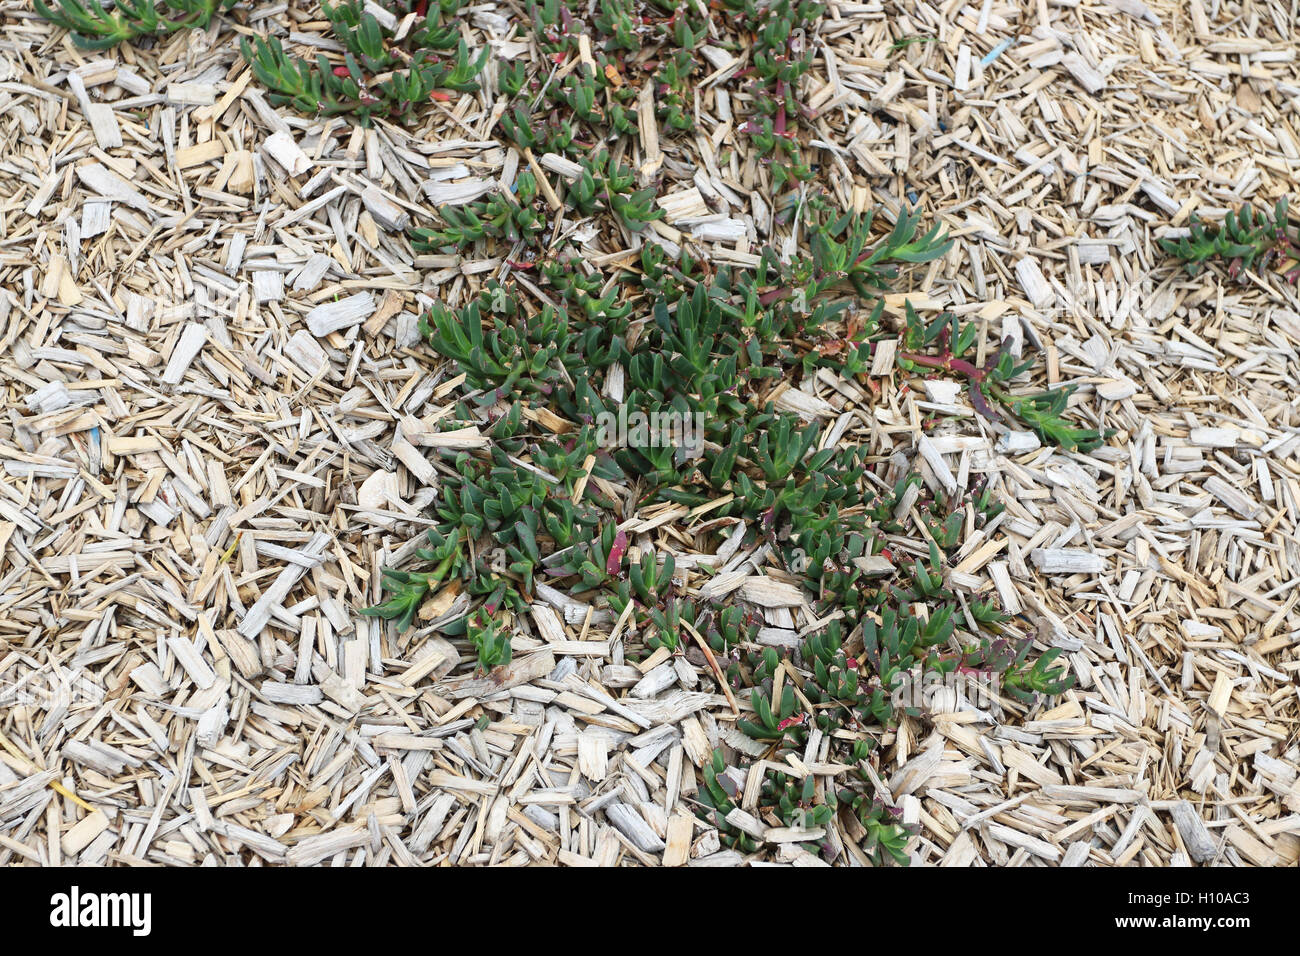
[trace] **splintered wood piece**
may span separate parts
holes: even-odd
[[[546,675],[555,667],[555,656],[548,650],[541,650],[517,659],[488,675],[481,677],[470,676],[435,684],[438,694],[451,699],[478,698],[525,683]]]
[[[140,211],[151,214],[153,210],[145,196],[120,176],[110,170],[100,163],[93,163],[76,167],[77,178],[98,195]]]
[[[280,131],[269,136],[262,144],[262,150],[292,177],[296,177],[305,173],[312,167],[313,163],[288,132]]]
[[[258,636],[268,623],[274,609],[280,605],[296,582],[303,576],[308,567],[316,564],[330,543],[330,536],[322,532],[316,532],[300,552],[306,563],[291,563],[286,565],[262,597],[249,608],[238,628],[239,635],[250,639]]]
[[[1107,564],[1101,556],[1083,550],[1058,548],[1054,549],[1039,548],[1030,552],[1030,559],[1039,570],[1045,574],[1099,573],[1106,570]]]
[[[308,313],[305,320],[310,332],[319,338],[334,332],[361,324],[375,310],[375,300],[370,292],[361,292],[335,302],[330,302],[317,306]]]
[[[161,379],[168,384],[179,384],[192,363],[206,343],[208,336],[206,328],[198,324],[192,324],[185,328],[170,357]]]
[[[1180,800],[1169,810],[1183,843],[1192,859],[1197,862],[1209,862],[1218,855],[1218,846],[1211,836],[1200,816],[1187,800]]]
[[[377,187],[371,186],[363,190],[361,194],[362,201],[366,209],[380,226],[386,230],[398,232],[404,231],[410,223],[410,214],[394,202]]]

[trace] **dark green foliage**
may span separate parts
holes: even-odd
[[[487,673],[502,665],[509,663],[512,653],[509,634],[489,615],[482,608],[470,617],[467,630],[467,637],[476,650],[478,667],[481,672]]]
[[[529,63],[523,59],[499,64],[497,77],[499,91],[508,97],[518,96],[524,89],[528,81]]]
[[[1004,401],[1004,405],[1045,442],[1056,445],[1068,450],[1087,452],[1103,444],[1106,436],[1095,429],[1081,429],[1069,424],[1064,415],[1069,397],[1074,392],[1074,387],[1068,386],[1040,394],[1023,396],[1009,396]]]
[[[587,590],[599,587],[622,573],[623,559],[628,546],[627,533],[618,531],[614,525],[609,524],[597,535],[591,535],[572,549],[563,562],[557,565],[557,569],[567,574],[577,576],[581,589]]]
[[[646,552],[642,556],[639,564],[632,565],[630,569],[630,579],[633,590],[645,605],[657,605],[662,597],[666,597],[672,587],[672,577],[675,570],[675,560],[671,554],[666,555],[663,564],[659,565],[654,552]]]
[[[702,815],[718,828],[720,839],[723,845],[747,853],[756,852],[758,847],[753,838],[729,824],[725,816],[737,807],[735,785],[723,775],[726,767],[722,753],[715,750],[709,762],[702,769],[705,786],[700,790],[698,798],[704,810]]]
[[[285,50],[278,37],[240,37],[241,52],[274,104],[289,105],[309,115],[346,115],[367,126],[376,116],[406,122],[445,90],[468,92],[478,89],[477,76],[490,55],[487,47],[474,57],[464,42],[454,17],[460,6],[459,0],[380,0],[380,6],[401,23],[412,14],[416,18],[400,37],[365,9],[364,0],[344,0],[321,4],[334,38],[345,50],[340,60],[320,54],[308,59]],[[113,0],[108,8],[93,0],[34,0],[38,13],[70,31],[79,47],[102,50],[130,40],[207,27],[215,13],[233,8],[236,0]],[[511,71],[505,80],[522,86],[523,79]]]
[[[1064,666],[1052,667],[1061,652],[1059,648],[1052,648],[1030,662],[1028,658],[1031,642],[1025,641],[1020,643],[1011,662],[1007,665],[1002,678],[1002,688],[1017,699],[1024,701],[1032,700],[1036,694],[1057,696],[1073,685],[1073,676],[1067,676]],[[995,667],[1002,662],[993,659],[992,663]],[[1000,648],[999,652],[1005,656],[1005,651]]]
[[[883,302],[875,297],[897,276],[900,265],[930,261],[945,255],[951,246],[937,226],[923,232],[919,227],[919,214],[903,209],[888,234],[874,235],[875,212],[860,217],[849,214],[810,219],[807,226],[810,237],[809,250],[783,262],[772,250],[763,250],[759,268],[732,276],[719,276],[719,282],[738,302],[721,301],[720,308],[755,336],[755,348],[764,356],[777,357],[784,365],[800,364],[806,373],[821,364],[836,368],[847,374],[864,374],[870,365],[874,338],[879,337]],[[844,322],[854,294],[876,300],[868,316]],[[820,343],[820,348],[800,354],[788,348],[784,342],[796,337]]]
[[[813,727],[834,738],[848,728],[861,736],[842,747],[858,765],[872,756],[872,732],[922,708],[897,702],[894,691],[917,674],[968,673],[999,677],[1013,700],[1063,692],[1071,683],[1050,652],[1036,658],[1031,640],[1014,637],[994,600],[952,592],[944,574],[968,527],[980,527],[1001,509],[984,482],[952,496],[913,496],[919,476],[880,478],[868,448],[824,446],[823,429],[759,399],[779,380],[811,376],[820,366],[865,379],[878,341],[899,335],[903,367],[967,376],[983,407],[999,406],[1065,447],[1084,448],[1094,436],[1065,421],[1066,391],[1017,397],[1009,389],[1031,367],[1000,348],[981,369],[970,363],[980,331],[949,316],[925,325],[912,313],[900,334],[884,327],[882,294],[904,268],[942,258],[952,249],[940,226],[923,229],[919,212],[904,208],[884,230],[874,215],[841,214],[814,194],[805,205],[807,249],[788,258],[762,248],[757,268],[708,271],[684,252],[673,259],[655,242],[642,242],[639,258],[608,275],[547,229],[535,179],[525,171],[513,191],[440,212],[444,226],[413,231],[416,249],[446,253],[528,248],[529,282],[493,281],[457,309],[438,302],[421,320],[426,340],[465,377],[466,398],[446,428],[476,422],[494,441],[484,452],[441,454],[443,477],[423,558],[436,566],[427,578],[389,579],[391,598],[372,612],[407,623],[418,599],[454,576],[482,606],[442,630],[469,636],[485,671],[508,659],[507,612],[525,608],[542,579],[620,617],[629,655],[693,653],[697,632],[746,708],[735,725],[775,758],[801,752]],[[615,157],[628,154],[618,142],[635,131],[633,75],[625,58],[656,42],[656,114],[669,129],[689,129],[689,79],[697,67],[689,51],[708,37],[708,23],[688,12],[658,21],[627,0],[602,0],[581,16],[558,0],[529,4],[537,42],[557,58],[576,56],[580,34],[590,34],[598,69],[582,63],[556,80],[517,64],[500,65],[498,87],[511,101],[499,129],[519,150],[557,154],[577,164],[578,172],[553,181],[568,220],[597,217],[636,233],[662,214],[651,188]],[[711,518],[747,520],[749,545],[767,544],[767,560],[802,584],[815,613],[829,620],[792,652],[759,645],[761,618],[733,599],[704,600],[680,591],[674,558],[628,536],[625,506],[710,505]],[[754,98],[751,136],[773,160],[774,183],[810,177],[794,134],[798,79],[812,61],[801,32],[819,10],[815,4],[733,2],[732,13],[755,42],[746,81]],[[863,848],[875,862],[906,862],[907,830],[860,789],[819,791],[818,780],[768,772],[757,805],[767,821],[814,829],[850,812],[866,834]],[[756,843],[724,820],[738,797],[719,752],[706,767],[698,804],[729,846],[752,853]],[[933,544],[910,553],[891,536],[906,535],[915,517]],[[693,432],[663,435],[655,416],[691,425]],[[570,423],[555,431],[537,427],[541,409]],[[609,376],[618,369],[621,406],[607,399]],[[630,500],[612,500],[605,480]],[[611,440],[610,420],[624,421]]]
[[[636,25],[633,15],[635,7],[634,0],[597,0],[597,12],[593,23],[599,33],[608,38],[604,47],[610,51],[618,50],[637,51],[642,46],[637,35]]]
[[[480,297],[457,313],[439,303],[421,318],[421,333],[439,353],[456,361],[475,389],[493,389],[501,398],[518,392],[550,395],[565,376],[560,366],[578,368],[583,362],[583,355],[578,350],[596,338],[573,328],[568,312],[547,306],[538,314],[529,316],[520,311],[512,298],[500,309],[500,287],[489,287]]]
[[[461,206],[445,206],[438,210],[447,227],[441,230],[420,227],[411,230],[412,244],[417,252],[453,252],[482,239],[497,239],[510,243],[523,242],[531,244],[537,240],[547,225],[537,209],[538,188],[533,173],[526,171],[517,176],[513,196],[498,191],[483,200]]]
[[[752,98],[753,117],[740,128],[751,136],[751,143],[770,164],[774,189],[780,189],[790,183],[811,180],[813,169],[803,158],[797,135],[798,121],[804,110],[798,99],[799,79],[811,68],[814,57],[812,45],[807,40],[814,22],[824,9],[822,4],[808,0],[723,0],[723,4],[740,29],[753,35],[752,64],[744,73],[751,80],[747,90]]]
[[[390,595],[389,599],[382,604],[362,609],[361,613],[394,622],[399,632],[406,630],[410,625],[429,591],[429,576],[390,569],[383,569],[383,587]]]
[[[602,150],[582,160],[583,173],[567,187],[564,197],[565,204],[583,217],[603,212],[611,212],[630,230],[636,231],[649,222],[663,217],[663,210],[654,205],[655,190],[651,188],[634,190],[635,176],[629,168],[613,163],[608,152]]]
[[[968,526],[979,528],[1001,508],[984,482],[953,496],[915,496],[905,513],[899,503],[921,484],[915,475],[886,484],[874,475],[867,448],[823,446],[822,429],[753,398],[774,379],[871,359],[871,344],[890,334],[900,334],[910,366],[970,375],[984,394],[1065,443],[1085,440],[1065,423],[1063,399],[1015,396],[1007,390],[1029,367],[1000,349],[981,370],[970,364],[978,332],[948,315],[927,325],[912,314],[901,334],[883,331],[878,304],[865,315],[852,311],[861,292],[878,293],[903,264],[928,261],[947,252],[946,240],[906,211],[893,228],[873,239],[870,217],[832,216],[808,253],[785,263],[765,249],[758,269],[704,275],[687,257],[673,263],[660,251],[645,251],[622,289],[575,258],[546,263],[537,271],[549,303],[537,310],[516,286],[492,282],[459,310],[436,304],[422,324],[431,346],[464,374],[478,409],[460,408],[448,428],[485,416],[497,443],[486,453],[450,455],[425,559],[449,562],[439,579],[454,573],[484,605],[471,629],[478,635],[503,610],[524,608],[540,577],[620,616],[632,658],[659,649],[685,654],[698,631],[747,709],[735,726],[777,754],[801,751],[813,726],[828,734],[885,727],[923,707],[895,699],[896,688],[919,675],[960,673],[1001,680],[1012,700],[1062,693],[1071,683],[1050,652],[1035,657],[1032,640],[1014,637],[994,600],[952,592],[945,574]],[[634,563],[626,558],[633,541],[619,527],[622,504],[604,498],[593,477],[635,489],[637,503],[713,504],[714,517],[743,516],[752,526],[750,541],[770,544],[770,560],[802,583],[816,614],[832,619],[791,654],[755,644],[760,621],[730,601],[697,601],[677,590],[672,558],[644,549]],[[858,816],[874,860],[904,861],[907,832],[861,794],[804,797],[804,781],[767,780],[763,806],[778,819],[824,820],[839,807]],[[605,433],[613,410],[601,392],[612,367],[623,367],[623,414],[669,414],[700,425],[693,449],[635,428],[610,443]],[[733,797],[716,769],[700,800],[731,846],[753,848],[745,835],[724,823]],[[538,434],[520,409],[549,407],[576,425],[559,434]],[[926,550],[910,553],[890,537],[906,534],[915,516],[932,541]],[[845,339],[853,349],[809,351],[809,345]],[[600,201],[580,183],[566,202]],[[612,177],[607,156],[590,159],[603,181]],[[862,570],[880,556],[889,559],[890,574]],[[857,761],[870,757],[870,737],[851,749]],[[393,595],[393,617],[406,612],[404,592]]]
[[[352,116],[363,126],[377,116],[407,122],[441,90],[472,91],[478,89],[477,76],[490,54],[487,48],[474,58],[450,18],[460,4],[454,0],[431,3],[423,16],[400,40],[365,9],[361,0],[345,0],[337,5],[323,5],[335,38],[346,48],[342,62],[331,61],[322,53],[312,61],[286,52],[277,38],[241,38],[241,51],[260,82],[268,88],[272,103],[290,105],[307,114]],[[411,0],[383,0],[383,5],[400,18],[416,9]]]
[[[751,694],[751,702],[757,721],[742,719],[736,722],[739,729],[756,739],[783,742],[790,731],[790,719],[795,716],[796,699],[792,687],[787,685],[783,689],[779,703],[770,700],[756,687]]]
[[[768,771],[763,783],[759,799],[760,806],[771,808],[785,826],[796,826],[802,829],[811,829],[828,825],[835,811],[836,798],[833,793],[826,794],[825,802],[816,802],[817,795],[816,777],[810,774],[801,780],[778,771]]]
[[[56,0],[52,4],[42,0],[34,0],[37,13],[71,32],[74,42],[83,49],[96,50],[108,49],[124,42],[150,36],[161,36],[184,30],[207,27],[215,13],[232,8],[237,0],[113,0],[107,8],[96,0]]]
[[[1285,197],[1277,202],[1271,214],[1254,210],[1249,204],[1227,214],[1221,225],[1203,224],[1193,218],[1187,237],[1159,240],[1160,247],[1167,254],[1182,261],[1187,272],[1195,275],[1211,260],[1227,261],[1229,277],[1237,278],[1247,271],[1263,271],[1272,260],[1300,259],[1300,229],[1292,230],[1288,221],[1288,201]],[[1300,276],[1300,268],[1292,268],[1287,274],[1286,279],[1294,284]]]
[[[741,749],[796,770],[813,735],[858,777],[840,789],[820,775],[766,769],[753,810],[768,825],[822,829],[838,815],[874,863],[906,863],[909,832],[875,797],[868,768],[881,732],[926,708],[895,693],[916,676],[958,674],[999,682],[1008,699],[1029,704],[1072,685],[1057,652],[1018,634],[991,595],[958,593],[948,583],[968,528],[981,528],[1002,509],[985,481],[942,495],[868,448],[845,444],[827,421],[811,422],[786,410],[775,389],[822,383],[825,369],[873,390],[876,347],[896,338],[901,370],[963,378],[981,415],[1011,418],[1065,449],[1087,451],[1106,437],[1069,419],[1070,388],[1016,395],[1032,364],[1002,346],[977,365],[982,328],[947,314],[927,323],[909,308],[903,328],[890,327],[883,298],[903,269],[948,257],[953,246],[940,224],[925,228],[920,210],[900,207],[893,223],[834,209],[823,192],[803,185],[815,176],[799,87],[814,61],[819,3],[802,0],[721,0],[721,6],[656,0],[526,0],[527,30],[546,60],[498,62],[490,70],[506,109],[481,127],[522,154],[515,181],[465,205],[442,207],[408,235],[415,252],[500,263],[491,280],[467,270],[419,320],[423,339],[464,383],[438,428],[477,428],[487,441],[467,451],[439,447],[429,452],[439,477],[413,570],[383,569],[384,601],[362,612],[408,630],[430,598],[466,595],[469,609],[430,619],[430,627],[474,646],[477,670],[487,675],[509,662],[516,619],[554,587],[620,619],[620,639],[631,662],[663,652],[718,672],[737,699]],[[242,38],[242,52],[273,101],[315,116],[350,116],[360,123],[415,120],[450,91],[474,93],[490,51],[471,54],[457,0],[378,0],[404,27],[391,31],[359,0],[322,5],[339,52],[300,57],[274,37]],[[744,57],[728,82],[752,147],[766,166],[776,220],[808,240],[792,255],[761,247],[752,269],[695,261],[689,240],[671,255],[656,239],[664,172],[677,176],[702,98],[695,82],[714,68],[694,55],[707,42]],[[797,584],[819,624],[794,641],[764,631],[761,610],[726,589],[711,598],[698,584],[716,569],[701,561],[684,578],[668,547],[691,534],[701,555],[742,546],[758,572]],[[38,9],[92,47],[204,25],[232,0],[120,0],[105,12],[87,0],[38,0]],[[1255,268],[1288,251],[1283,204],[1270,224],[1245,211],[1169,250],[1194,266],[1222,254]],[[705,764],[696,806],[730,848],[755,853],[755,840],[727,822],[750,759],[718,752]],[[700,511],[662,531],[644,530],[643,508],[682,506]],[[637,126],[653,111],[665,164],[648,163]],[[825,855],[834,849],[811,835],[804,848]],[[655,109],[637,112],[643,92]]]
[[[889,807],[863,794],[844,789],[839,796],[840,804],[845,806],[865,829],[867,834],[863,847],[874,864],[881,867],[888,859],[902,866],[907,866],[906,842],[912,833],[896,820],[902,813],[896,808]]]
[[[682,621],[694,625],[696,614],[696,606],[690,602],[679,602],[676,598],[668,597],[664,609],[652,608],[649,613],[649,630],[651,635],[647,640],[647,646],[654,651],[662,647],[675,652],[682,643]]]
[[[924,263],[944,256],[952,246],[939,223],[923,233],[920,227],[920,213],[902,208],[899,212],[895,225],[883,241],[873,244],[871,234],[874,212],[862,217],[845,214],[824,229],[815,231],[811,237],[812,259],[821,278],[818,290],[833,287],[826,284],[830,277],[837,276],[851,284],[860,295],[870,297],[897,277],[899,263]]]

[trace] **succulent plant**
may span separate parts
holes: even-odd
[[[1231,278],[1243,277],[1244,271],[1262,271],[1274,260],[1283,261],[1300,259],[1300,228],[1293,230],[1289,223],[1288,200],[1284,197],[1276,203],[1271,215],[1266,211],[1257,211],[1247,204],[1235,212],[1229,212],[1221,225],[1205,224],[1193,219],[1186,237],[1160,239],[1158,244],[1165,253],[1181,261],[1189,274],[1197,274],[1209,261],[1222,260],[1228,263],[1228,273]],[[1294,284],[1300,277],[1300,267],[1294,266],[1287,271],[1286,279]]]
[[[165,35],[194,28],[206,28],[215,13],[232,8],[237,0],[114,0],[107,6],[96,0],[58,0],[52,5],[44,0],[34,0],[34,5],[41,16],[70,31],[75,43],[83,49],[102,50],[143,37]]]
[[[336,5],[324,4],[333,35],[345,50],[340,63],[319,53],[313,61],[286,52],[277,37],[241,39],[241,51],[259,81],[270,91],[271,102],[291,106],[309,115],[347,115],[368,126],[375,116],[409,121],[421,107],[445,90],[470,91],[478,89],[477,76],[488,59],[487,47],[476,58],[467,47],[451,17],[459,7],[457,0],[418,5],[402,0],[383,0],[382,7],[396,18],[415,13],[418,22],[399,37],[397,32],[382,25],[360,0],[346,0]]]
[[[467,632],[467,637],[476,650],[478,667],[481,672],[488,673],[500,666],[507,664],[511,660],[512,652],[509,634],[500,627],[499,623],[481,608],[470,617]]]

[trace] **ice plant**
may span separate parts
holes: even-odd
[[[487,48],[475,57],[467,47],[452,16],[460,6],[458,0],[381,0],[380,11],[392,15],[393,28],[384,25],[360,0],[345,0],[338,4],[323,4],[334,38],[344,49],[341,62],[319,53],[313,61],[288,53],[277,38],[241,38],[241,52],[260,82],[269,89],[271,102],[292,106],[304,113],[324,116],[347,115],[368,126],[375,116],[407,121],[444,90],[471,91],[478,89],[477,76],[487,61]],[[409,15],[415,18],[413,26],[399,33],[396,23]]]
[[[52,4],[42,0],[34,0],[34,5],[41,16],[70,31],[75,43],[83,49],[103,50],[137,38],[169,34],[194,28],[205,28],[217,12],[227,10],[235,5],[236,0],[112,0],[107,6],[96,0],[57,0]]]
[[[965,379],[972,405],[983,416],[991,420],[1000,419],[999,406],[1035,432],[1041,440],[1072,451],[1086,452],[1101,445],[1111,433],[1098,430],[1074,427],[1064,416],[1068,400],[1074,389],[1068,386],[1036,394],[1015,396],[1007,388],[1007,383],[1032,367],[1033,361],[1018,362],[1011,355],[1009,339],[982,365],[978,366],[965,357],[975,342],[977,330],[973,324],[960,325],[956,316],[946,312],[927,327],[908,303],[907,329],[903,337],[904,350],[898,353],[898,363],[905,369],[928,369]],[[932,354],[922,350],[932,345],[938,350]]]
[[[439,209],[439,215],[447,225],[442,229],[418,227],[411,230],[412,245],[417,252],[440,252],[457,250],[483,239],[499,239],[509,243],[534,243],[543,232],[546,224],[538,208],[538,189],[533,173],[525,171],[517,177],[513,194],[498,191],[483,200],[460,206],[445,206]]]
[[[815,373],[822,366],[860,377],[878,342],[901,334],[903,367],[969,378],[986,405],[998,404],[1066,447],[1080,448],[1090,439],[1065,420],[1064,392],[1018,396],[1009,383],[1027,368],[1001,351],[982,367],[968,360],[977,332],[950,319],[924,326],[913,314],[901,333],[882,326],[879,296],[907,265],[935,260],[950,248],[938,229],[921,227],[917,214],[905,210],[887,232],[874,232],[871,218],[814,213],[810,251],[786,261],[763,249],[759,269],[704,271],[690,258],[643,252],[640,271],[622,299],[579,269],[543,260],[527,286],[493,282],[459,309],[436,303],[421,324],[430,345],[465,375],[470,395],[445,422],[450,429],[475,421],[491,438],[491,448],[477,454],[438,450],[445,474],[423,557],[445,569],[481,606],[473,618],[443,623],[443,633],[467,632],[477,648],[486,630],[532,603],[540,579],[624,620],[630,659],[661,649],[683,655],[699,633],[748,711],[735,725],[774,754],[801,751],[813,727],[825,734],[888,727],[916,706],[899,707],[892,692],[908,673],[1002,675],[1012,699],[1062,692],[1070,678],[1008,621],[992,598],[954,593],[945,574],[968,526],[981,527],[1001,510],[984,482],[951,496],[927,497],[915,475],[885,486],[872,472],[866,448],[825,446],[821,429],[757,399],[776,380]],[[743,518],[752,545],[767,544],[773,563],[801,583],[814,614],[826,620],[793,655],[755,644],[759,622],[731,597],[705,600],[681,593],[674,559],[645,549],[630,561],[631,537],[619,527],[625,503],[606,496],[601,481],[623,490],[638,504],[708,505],[713,518]],[[779,818],[815,820],[848,805],[871,837],[868,852],[881,861],[905,859],[906,832],[855,783],[846,804],[833,790],[804,799],[785,782],[771,780],[769,809]],[[624,408],[647,416],[666,412],[703,423],[696,454],[635,432],[611,447],[595,425],[614,413],[604,386],[617,367]],[[431,590],[417,577],[396,586],[383,615],[409,624],[408,604]],[[736,847],[746,838],[724,822],[730,797],[716,776],[703,809]],[[919,552],[902,540],[898,514],[907,497],[931,542]],[[569,423],[555,434],[535,426],[541,411]],[[890,575],[867,574],[872,558],[889,555]],[[869,759],[872,737],[865,736],[860,759]],[[535,279],[546,304],[533,305]]]
[[[886,386],[875,365],[882,343],[897,344],[897,369],[963,380],[980,415],[1013,418],[1064,449],[1086,452],[1106,437],[1071,420],[1068,388],[1022,394],[1014,385],[1032,366],[1002,346],[983,362],[973,359],[979,330],[947,314],[926,325],[909,306],[902,328],[888,324],[883,298],[912,266],[943,261],[953,248],[940,223],[927,227],[920,209],[845,213],[807,183],[815,174],[800,87],[815,58],[813,31],[822,6],[810,0],[593,0],[525,0],[526,19],[513,32],[543,56],[488,65],[489,49],[475,53],[457,0],[343,0],[322,5],[335,43],[305,59],[273,37],[243,38],[242,53],[275,104],[358,122],[411,121],[481,83],[495,83],[497,110],[456,115],[516,150],[523,171],[474,202],[437,209],[407,236],[414,251],[500,263],[493,279],[448,284],[456,299],[434,302],[419,319],[421,337],[462,381],[437,427],[474,432],[483,442],[437,444],[428,452],[439,477],[412,567],[382,570],[383,600],[361,612],[397,629],[431,628],[472,648],[478,672],[490,675],[511,660],[511,637],[532,607],[560,592],[618,622],[626,660],[643,664],[651,655],[697,664],[737,700],[735,747],[711,755],[694,805],[730,847],[755,852],[754,838],[728,821],[755,754],[767,761],[753,808],[765,824],[806,829],[805,849],[829,856],[836,848],[816,835],[837,816],[873,863],[906,863],[911,832],[879,797],[877,740],[901,721],[924,718],[925,702],[899,701],[896,691],[912,674],[998,679],[1012,708],[1063,692],[1072,682],[1057,655],[1007,617],[994,594],[955,590],[950,573],[969,530],[989,531],[1001,508],[986,480],[932,494],[920,477],[822,420],[811,423],[776,398],[785,387],[855,380],[865,396]],[[753,268],[699,260],[689,236],[661,245],[663,174],[682,177],[683,144],[710,95],[694,84],[707,73],[734,92],[740,127],[765,168],[778,224],[796,227],[801,249],[754,245]],[[232,0],[120,0],[106,9],[88,0],[38,0],[38,8],[90,46],[204,25]],[[677,560],[660,544],[690,534],[703,555],[741,547],[761,579],[797,589],[814,625],[776,647],[753,595],[698,586],[715,567]],[[1282,204],[1270,224],[1243,210],[1216,233],[1200,228],[1173,250],[1193,267],[1222,254],[1251,269],[1295,250]],[[633,429],[610,442],[605,424],[631,417],[698,423],[697,441],[664,440],[659,428]],[[790,775],[816,740],[830,747],[845,773]],[[641,518],[646,508],[691,516],[657,540]],[[705,45],[734,56],[734,74],[694,56]],[[647,162],[648,123],[658,123],[659,161]]]
[[[1278,201],[1271,213],[1255,210],[1249,204],[1227,214],[1222,224],[1205,224],[1193,218],[1187,237],[1159,239],[1160,248],[1167,254],[1181,261],[1189,274],[1196,274],[1209,262],[1215,260],[1227,261],[1228,276],[1232,278],[1244,277],[1243,272],[1254,270],[1262,272],[1273,261],[1291,265],[1285,275],[1288,282],[1295,283],[1300,277],[1300,227],[1291,228],[1288,217],[1288,201],[1285,197]]]
[[[811,68],[814,59],[812,46],[806,33],[824,9],[823,5],[812,0],[722,0],[723,5],[741,29],[752,35],[752,65],[745,70],[753,105],[752,115],[741,129],[750,135],[752,144],[770,165],[774,189],[780,189],[788,183],[809,180],[813,174],[811,167],[804,159],[797,135],[798,120],[807,111],[798,100],[799,79]]]
[[[509,633],[501,629],[498,623],[484,609],[480,609],[468,619],[467,637],[476,650],[478,667],[481,672],[486,674],[510,662],[512,654]]]

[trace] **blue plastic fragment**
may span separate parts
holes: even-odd
[[[1015,38],[1009,37],[1003,40],[996,46],[984,57],[980,61],[981,66],[987,66],[993,62],[1015,42]]]

